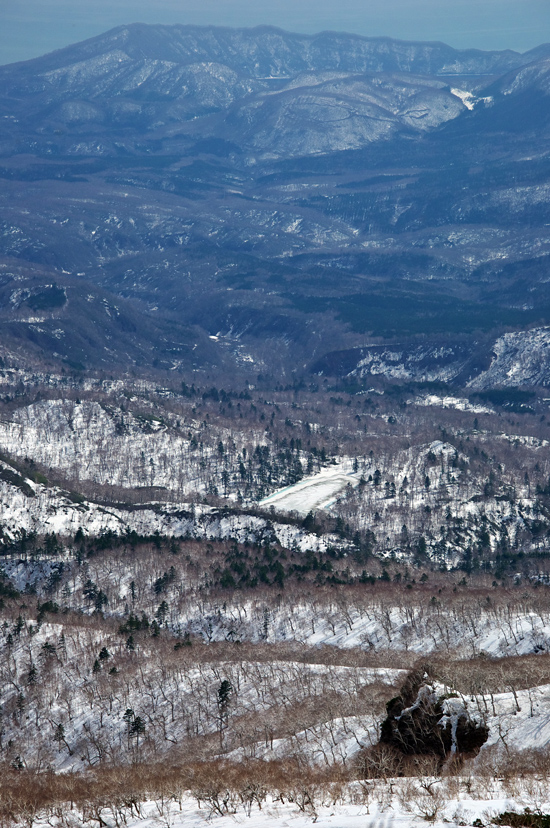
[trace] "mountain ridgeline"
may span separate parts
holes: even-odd
[[[214,373],[246,378],[261,373],[277,380],[331,376],[362,386],[373,374],[478,387],[489,384],[546,385],[550,378],[543,342],[550,319],[549,259],[550,45],[526,53],[459,51],[440,43],[415,43],[326,32],[315,36],[296,35],[269,27],[249,29],[134,24],[28,62],[0,67],[0,283],[3,357],[85,371],[114,366]]]

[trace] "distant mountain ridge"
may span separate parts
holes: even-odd
[[[468,382],[491,363],[491,346],[506,332],[550,324],[550,289],[547,275],[550,258],[550,44],[525,53],[460,51],[439,43],[414,43],[329,32],[308,36],[266,27],[251,29],[133,24],[31,61],[0,67],[0,294],[10,296],[24,288],[33,297],[55,282],[70,297],[102,290],[109,309],[120,296],[120,314],[92,305],[102,335],[94,338],[86,317],[86,302],[71,300],[39,321],[6,308],[10,348],[27,347],[70,365],[103,366],[111,359],[178,370],[230,365],[254,373],[320,370],[363,380],[383,363],[388,376],[402,373],[419,378],[443,375],[458,384]],[[546,383],[546,369],[531,379]],[[134,319],[131,332],[122,320]]]
[[[115,28],[104,34],[53,52],[43,57],[2,68],[2,72],[21,72],[29,63],[46,72],[77,62],[91,59],[119,50],[135,61],[158,60],[184,65],[206,61],[223,63],[234,70],[257,78],[289,76],[303,71],[322,70],[353,72],[410,72],[416,74],[499,74],[538,59],[550,46],[541,46],[523,54],[512,51],[457,50],[443,43],[403,41],[382,37],[371,38],[355,34],[324,32],[314,35],[295,34],[270,26],[240,29],[211,26],[135,24]]]
[[[207,135],[222,134],[239,145],[247,134],[250,148],[260,149],[271,143],[276,155],[293,155],[355,148],[403,131],[432,129],[473,107],[474,92],[493,82],[500,97],[533,83],[543,84],[550,46],[540,46],[528,53],[457,50],[440,43],[418,43],[329,32],[302,36],[266,26],[250,29],[132,24],[30,61],[0,67],[0,154],[27,151],[91,155],[89,142],[76,146],[60,136],[68,132],[82,135],[87,128],[112,133],[120,129],[139,131],[141,138],[165,126],[227,111],[229,123],[207,123]],[[277,125],[298,123],[312,106],[312,120],[321,122],[322,130],[314,127],[312,136],[297,134],[281,135]],[[350,120],[343,135],[336,122]],[[509,79],[510,89],[500,89],[501,78]],[[467,89],[451,89],[453,82]],[[30,129],[35,137],[27,144]],[[265,123],[267,137],[260,134]]]
[[[353,149],[400,134],[428,131],[472,108],[479,88],[517,72],[523,85],[536,75],[539,64],[545,64],[550,47],[541,46],[529,53],[456,50],[441,43],[418,43],[329,32],[313,35],[297,35],[267,26],[250,29],[132,24],[31,61],[0,67],[0,155],[27,152],[78,155],[117,154],[121,151],[136,152],[147,136],[158,144],[146,149],[157,153],[159,138],[166,143],[166,129],[176,124],[186,124],[185,133],[227,139],[247,151],[267,153],[270,158]],[[194,125],[192,121],[227,111],[227,119],[209,120]]]

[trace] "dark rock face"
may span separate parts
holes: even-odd
[[[431,685],[421,682],[413,702],[408,707],[406,700],[410,693],[410,687],[404,688],[404,695],[395,698],[387,704],[388,715],[382,726],[381,743],[390,746],[406,756],[429,755],[443,759],[452,754],[476,754],[487,739],[489,730],[485,725],[473,719],[459,699],[439,696]]]

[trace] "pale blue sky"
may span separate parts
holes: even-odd
[[[203,25],[250,26],[266,23],[276,25],[291,31],[311,33],[326,29],[353,32],[370,36],[385,36],[415,40],[441,40],[457,48],[512,49],[523,51],[550,40],[550,0],[0,0],[0,64],[27,59],[98,34],[118,25],[134,22],[187,23]]]

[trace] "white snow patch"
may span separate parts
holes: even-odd
[[[474,95],[470,92],[456,88],[452,88],[450,93],[459,98],[462,102],[469,110],[473,110],[477,101]]]
[[[310,477],[304,478],[297,483],[274,492],[259,503],[263,506],[276,506],[279,510],[294,511],[303,514],[320,509],[327,509],[334,503],[337,496],[349,485],[354,487],[358,485],[361,474],[352,472],[352,461],[347,460],[335,465],[323,469],[317,474]]]

